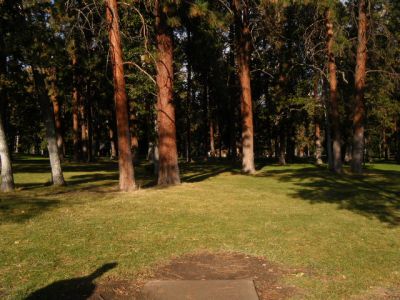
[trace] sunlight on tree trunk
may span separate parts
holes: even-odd
[[[237,36],[236,41],[237,53],[236,57],[237,61],[239,78],[242,92],[241,97],[242,136],[242,171],[245,173],[251,174],[255,173],[254,156],[254,134],[253,121],[252,100],[251,87],[250,64],[251,40],[251,36],[248,12],[248,1],[246,0],[244,4],[237,0],[233,0],[233,8],[235,17],[236,31]]]
[[[168,185],[179,184],[180,180],[176,139],[175,110],[173,102],[173,82],[174,78],[173,63],[173,41],[172,32],[167,23],[167,17],[163,10],[163,6],[162,1],[155,0],[156,20],[157,59],[157,87],[158,91],[157,96],[157,116],[159,164],[158,181],[158,185]]]
[[[1,175],[1,188],[0,188],[2,192],[9,192],[14,190],[14,181],[12,167],[10,154],[7,142],[6,135],[4,128],[2,116],[2,112],[0,112],[0,153]],[[0,101],[4,101],[1,98]]]
[[[114,93],[116,113],[118,144],[119,179],[119,187],[121,191],[128,191],[136,189],[135,188],[134,172],[131,149],[131,141],[129,129],[128,107],[124,75],[120,33],[119,29],[117,4],[116,0],[106,0],[106,11],[109,28],[110,52],[111,60],[113,68],[114,88]]]
[[[353,147],[351,167],[352,172],[359,174],[362,173],[362,166],[364,158],[364,127],[365,109],[364,96],[366,76],[367,48],[367,30],[368,24],[365,0],[360,0],[359,3],[358,30],[358,40],[356,64],[355,75],[355,97],[353,123],[354,130],[353,137]]]
[[[33,73],[35,85],[40,103],[41,108],[46,132],[46,138],[48,146],[49,157],[50,161],[52,178],[52,184],[56,186],[61,186],[66,184],[63,175],[60,156],[58,147],[57,142],[57,137],[55,125],[53,107],[50,102],[46,88],[44,76],[45,73],[42,69],[32,70]]]
[[[333,164],[332,168],[335,173],[342,173],[341,143],[340,124],[340,120],[338,104],[337,80],[336,73],[336,66],[334,52],[334,29],[333,24],[331,18],[332,13],[330,9],[327,9],[326,14],[327,42],[328,65],[329,73],[329,87],[330,85],[329,104],[330,118],[332,127],[333,139]]]

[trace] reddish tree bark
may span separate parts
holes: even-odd
[[[327,8],[325,22],[326,20],[327,38],[328,69],[329,71],[329,84],[330,88],[329,101],[332,131],[333,135],[333,164],[332,168],[335,173],[342,173],[341,143],[340,122],[338,104],[337,78],[336,76],[336,65],[335,58],[333,50],[334,46],[334,29],[332,19],[332,13],[330,9]],[[332,147],[329,144],[328,147]]]
[[[73,160],[77,162],[80,158],[80,140],[79,119],[79,109],[80,95],[78,86],[78,82],[77,65],[77,58],[76,53],[73,53],[72,56],[73,78],[72,102],[72,119],[73,149]]]
[[[353,121],[353,127],[354,131],[353,136],[353,147],[351,169],[353,173],[362,173],[362,167],[364,155],[364,126],[365,110],[364,95],[366,76],[367,48],[367,32],[368,22],[366,8],[366,0],[360,0],[359,3],[358,30],[358,40],[355,75],[355,97]]]
[[[251,88],[250,65],[251,43],[251,35],[248,14],[248,0],[233,0],[233,7],[236,29],[236,47],[237,53],[236,57],[238,69],[238,73],[241,87],[241,106],[242,128],[242,172],[251,174],[255,172],[254,157],[254,132],[253,123],[252,100]]]
[[[119,169],[119,188],[123,191],[129,191],[135,189],[134,172],[131,149],[131,142],[129,128],[128,106],[125,83],[123,65],[123,60],[119,27],[117,4],[117,0],[106,0],[106,12],[109,29],[110,50],[112,66],[113,66],[114,89],[114,93],[116,112],[118,143],[118,147],[119,151],[118,155]]]
[[[163,9],[162,1],[155,0],[156,22],[157,60],[157,80],[156,78],[158,92],[157,95],[157,116],[158,138],[159,157],[158,180],[158,185],[165,185],[180,184],[176,138],[175,115],[175,110],[173,102],[173,82],[174,78],[173,63],[173,41],[172,32],[167,23],[167,17]]]

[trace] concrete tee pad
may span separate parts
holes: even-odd
[[[167,280],[163,281],[159,280],[150,281],[143,287],[142,298],[144,300],[259,300],[252,280]]]

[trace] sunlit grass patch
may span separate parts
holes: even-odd
[[[38,289],[59,280],[85,276],[105,264],[116,262],[117,266],[105,275],[120,278],[132,278],[155,264],[175,256],[204,249],[211,251],[232,251],[264,256],[269,260],[283,265],[309,270],[304,276],[287,278],[291,283],[301,288],[308,298],[348,298],[353,295],[364,295],[372,287],[397,288],[400,281],[400,196],[400,167],[396,165],[369,165],[366,176],[334,175],[324,169],[310,165],[265,166],[254,176],[241,176],[239,169],[226,163],[182,164],[183,185],[167,188],[155,188],[152,167],[142,162],[135,170],[141,189],[131,193],[117,192],[118,175],[116,163],[107,161],[90,164],[65,164],[64,168],[68,186],[60,188],[44,186],[49,177],[47,160],[35,158],[18,159],[15,167],[18,190],[14,193],[0,195],[0,291],[9,299],[23,298]]]

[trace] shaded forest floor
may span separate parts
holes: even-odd
[[[0,298],[22,299],[41,289],[54,286],[57,282],[70,283],[75,287],[85,281],[83,294],[90,296],[96,289],[119,282],[139,282],[158,275],[170,278],[182,274],[169,269],[169,277],[160,271],[180,257],[189,257],[194,253],[214,253],[216,262],[226,261],[227,268],[236,269],[231,260],[218,259],[218,253],[238,253],[250,257],[264,257],[266,266],[278,266],[279,272],[270,288],[297,290],[293,293],[274,293],[283,297],[326,299],[392,299],[400,298],[400,166],[392,164],[369,165],[365,176],[333,175],[324,169],[308,164],[296,164],[283,167],[271,165],[260,166],[256,176],[242,176],[237,168],[224,163],[181,164],[183,185],[167,188],[155,188],[151,166],[143,163],[135,169],[140,190],[132,193],[117,192],[117,163],[107,161],[90,164],[65,163],[64,169],[68,187],[56,188],[45,185],[49,178],[49,167],[45,158],[19,156],[15,162],[15,178],[18,190],[9,194],[0,194]]]

